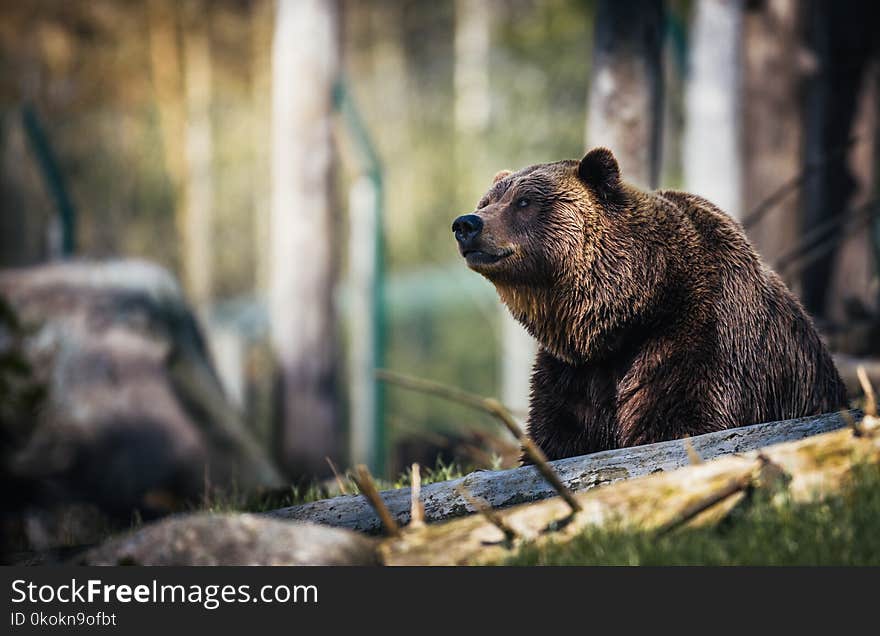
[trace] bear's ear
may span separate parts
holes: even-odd
[[[578,174],[583,183],[588,187],[602,200],[613,200],[620,191],[621,184],[619,167],[616,159],[609,149],[601,147],[589,151],[581,160],[578,169]]]
[[[493,185],[497,183],[501,180],[514,173],[510,170],[502,170],[495,175],[493,179]]]

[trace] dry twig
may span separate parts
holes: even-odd
[[[506,408],[497,399],[487,398],[436,382],[413,377],[386,370],[377,370],[377,378],[405,388],[430,394],[463,404],[488,413],[499,419],[518,440],[528,458],[574,512],[578,512],[581,508],[571,492],[561,481],[538,446],[525,434]]]
[[[517,538],[516,532],[509,526],[502,519],[486,501],[473,495],[464,484],[460,484],[454,489],[458,494],[480,514],[488,521],[503,533],[507,543],[512,544]]]
[[[395,537],[400,536],[400,528],[379,495],[369,471],[365,465],[359,464],[356,468],[354,477],[353,477],[361,492],[370,503],[379,517],[385,530],[387,535]]]
[[[791,193],[797,191],[803,184],[807,182],[814,172],[822,168],[832,161],[836,161],[847,153],[852,146],[866,138],[864,137],[853,136],[843,144],[817,160],[809,163],[796,175],[784,183],[754,207],[752,211],[745,216],[742,224],[745,230],[751,228]]]
[[[724,487],[687,507],[683,510],[673,519],[659,528],[656,533],[660,536],[665,535],[689,522],[703,512],[724,501],[736,493],[746,490],[752,484],[753,476],[750,472],[737,478],[730,480]]]
[[[859,365],[857,368],[857,376],[865,396],[865,404],[863,409],[865,414],[873,417],[877,417],[877,407],[876,396],[869,378],[863,365]]]
[[[411,529],[417,529],[423,527],[425,522],[424,519],[425,518],[424,507],[420,500],[421,482],[420,471],[420,467],[418,463],[413,463],[411,469],[411,520],[408,527]]]
[[[703,460],[697,452],[693,445],[692,441],[689,437],[685,437],[683,440],[684,445],[690,464],[695,465],[703,463]]]

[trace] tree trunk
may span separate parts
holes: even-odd
[[[643,187],[656,187],[659,174],[663,84],[662,53],[664,14],[662,2],[633,0],[599,0],[595,24],[595,39],[588,108],[586,146],[606,146],[615,153],[625,179]]]
[[[801,28],[802,3],[797,0],[767,0],[746,11],[744,20],[743,73],[743,205],[744,219],[772,194],[800,173],[803,143],[801,100],[802,67]],[[796,191],[789,194],[746,230],[765,263],[773,263],[798,241],[800,198]]]
[[[771,493],[777,490],[796,502],[815,501],[843,491],[860,465],[880,463],[880,431],[878,418],[866,418],[858,435],[851,429],[830,432],[798,441],[774,445],[752,451],[616,484],[576,495],[580,510],[574,514],[560,497],[497,512],[494,524],[481,515],[404,531],[403,536],[387,538],[379,547],[384,565],[453,565],[497,562],[515,554],[517,546],[525,542],[563,544],[576,538],[588,527],[611,527],[615,529],[662,533],[686,525],[702,525],[714,523],[724,517],[743,499],[746,491],[755,488]]]
[[[822,165],[805,184],[803,230],[808,232],[832,218],[846,213],[853,203],[853,197],[858,185],[847,158],[851,158],[852,152],[841,153],[850,143],[859,95],[870,56],[876,49],[874,32],[879,10],[875,2],[831,3],[814,1],[807,4],[806,41],[817,61],[816,70],[808,79],[806,87],[806,120],[804,152],[807,165]],[[830,250],[804,269],[802,277],[802,298],[807,309],[815,315],[826,318],[829,298],[840,295],[837,290],[829,293],[838,249]],[[843,227],[838,226],[836,230],[824,234],[820,240],[824,243],[837,240]]]
[[[742,24],[742,4],[740,0],[704,0],[696,5],[691,31],[690,66],[685,99],[686,116],[683,155],[685,189],[705,197],[734,218],[741,219],[742,213],[741,194],[740,107],[740,48]]]
[[[825,316],[831,323],[850,325],[863,310],[877,314],[878,276],[875,247],[875,238],[868,225],[863,225],[859,231],[847,233],[836,250],[830,284],[831,293],[825,304]],[[847,205],[841,211],[865,208],[877,194],[875,188],[874,161],[878,154],[876,134],[878,127],[877,109],[880,102],[875,78],[880,68],[880,60],[875,58],[867,64],[858,88],[859,92],[850,132],[850,138],[856,140],[847,154],[838,160],[847,166],[853,178],[853,189]]]
[[[332,92],[339,66],[339,44],[337,4],[328,0],[279,1],[273,52],[273,153],[269,302],[272,337],[279,364],[279,443],[283,464],[289,472],[316,474],[326,472],[325,456],[332,456],[339,446],[335,383],[336,323],[332,298],[336,279],[336,245],[331,198],[333,155],[331,134]]]
[[[423,486],[421,492],[427,522],[474,513],[473,509],[455,489],[465,485],[472,495],[482,499],[495,509],[557,495],[533,465],[502,471],[479,471],[459,479]],[[686,446],[681,439],[649,445],[620,449],[550,462],[565,485],[574,492],[584,491],[599,485],[646,475],[658,470],[669,471],[687,465],[690,461]],[[837,413],[814,417],[755,425],[700,435],[691,439],[692,447],[702,459],[707,460],[721,456],[749,451],[772,444],[800,439],[846,426],[846,421]],[[381,529],[380,519],[363,496],[342,496],[273,511],[273,515],[299,521],[308,521],[376,533]],[[379,493],[385,504],[400,525],[408,523],[410,510],[410,489],[406,488]]]

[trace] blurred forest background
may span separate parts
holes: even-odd
[[[389,478],[413,461],[433,466],[436,457],[474,467],[509,466],[516,462],[516,447],[490,418],[450,403],[377,383],[372,371],[381,366],[500,397],[520,417],[525,414],[533,343],[507,316],[490,285],[460,262],[450,230],[451,219],[472,209],[498,170],[581,156],[592,145],[611,146],[627,178],[646,187],[676,187],[705,195],[742,222],[756,247],[798,293],[843,361],[880,355],[877,266],[880,230],[877,217],[878,9],[876,2],[804,0],[591,1],[587,0],[130,0],[1,0],[0,5],[0,267],[11,268],[78,260],[143,259],[173,272],[198,320],[226,399],[248,435],[289,479],[329,475],[328,457],[341,469],[362,461]]]

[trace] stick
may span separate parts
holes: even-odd
[[[580,506],[569,489],[561,481],[544,454],[522,430],[504,406],[496,399],[483,397],[440,383],[380,369],[376,371],[378,379],[409,389],[442,397],[488,413],[500,420],[511,433],[517,438],[526,454],[539,471],[574,512],[581,511]]]
[[[813,171],[822,167],[846,153],[852,145],[865,139],[854,135],[842,145],[815,161],[806,165],[802,171],[784,183],[754,207],[752,211],[744,217],[742,224],[744,229],[748,229],[754,225],[770,211],[774,208],[790,193],[796,190],[807,181]]]
[[[774,268],[777,272],[791,274],[790,269],[798,273],[814,261],[832,249],[842,240],[857,231],[873,218],[871,212],[877,201],[873,199],[864,205],[831,218],[809,230],[794,247],[780,257],[774,264]],[[845,227],[840,233],[833,233],[840,225]]]
[[[701,513],[722,502],[731,496],[748,488],[752,482],[752,475],[748,474],[732,480],[723,488],[686,508],[670,522],[660,527],[657,531],[658,536],[662,536],[667,534],[687,523]]]
[[[695,465],[703,463],[703,461],[701,457],[694,447],[689,437],[685,437],[683,440],[684,446],[689,460],[692,465]]]
[[[421,487],[420,468],[419,463],[413,463],[411,469],[411,520],[408,527],[412,529],[417,529],[424,526],[424,507],[420,500]]]
[[[841,411],[840,414],[842,418],[846,423],[856,437],[861,437],[864,433],[862,427],[852,416],[848,411]]]
[[[385,505],[377,490],[367,467],[360,463],[356,468],[354,479],[364,497],[369,501],[379,517],[385,530],[387,535],[395,537],[400,536],[400,528]]]
[[[857,368],[857,376],[861,385],[862,389],[865,394],[865,405],[863,410],[866,415],[875,416],[877,415],[877,406],[876,397],[871,383],[863,366],[859,365]]]
[[[473,495],[463,483],[456,486],[455,491],[464,499],[481,515],[504,534],[505,540],[508,544],[512,544],[517,538],[516,532],[506,524],[503,520],[492,508],[486,501]]]

